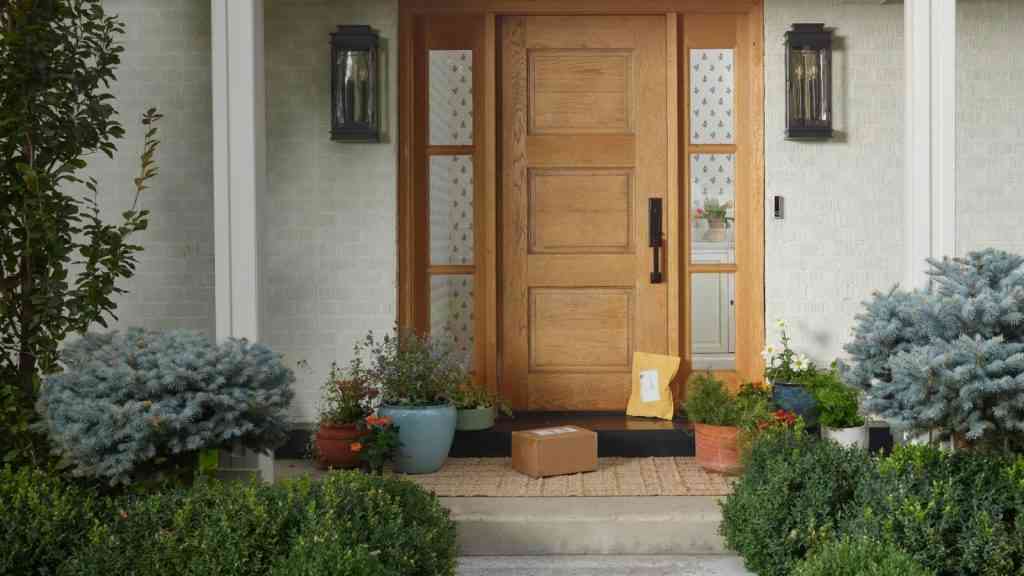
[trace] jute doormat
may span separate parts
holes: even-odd
[[[481,496],[486,497],[643,496],[723,496],[731,493],[733,478],[705,472],[692,458],[599,458],[598,470],[593,472],[537,479],[518,473],[512,468],[510,458],[450,458],[439,472],[423,475],[410,475],[405,477],[439,496],[454,497]]]

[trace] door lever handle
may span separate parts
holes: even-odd
[[[662,216],[662,207],[663,203],[661,198],[649,198],[649,245],[653,251],[653,267],[650,278],[652,284],[657,284],[663,282],[663,275],[661,271],[661,249],[663,245]]]

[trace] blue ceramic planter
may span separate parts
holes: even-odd
[[[447,458],[453,442],[457,418],[456,408],[450,405],[434,405],[436,406],[415,407],[381,406],[379,415],[391,418],[394,424],[399,427],[399,438],[401,443],[393,466],[397,472],[409,474],[422,474],[435,472],[441,468]]]
[[[772,399],[775,405],[779,408],[796,414],[802,417],[807,426],[811,427],[817,424],[818,408],[816,400],[809,390],[801,386],[784,383],[773,383]]]

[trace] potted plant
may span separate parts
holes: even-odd
[[[818,422],[821,426],[823,436],[847,447],[868,448],[868,431],[864,417],[860,414],[860,394],[859,390],[846,386],[840,379],[834,365],[830,371],[820,371],[810,387],[818,406]]]
[[[453,442],[457,415],[451,400],[452,392],[467,380],[467,373],[449,341],[420,335],[410,331],[398,330],[378,340],[372,332],[356,344],[354,358],[350,366],[351,376],[380,391],[381,403],[377,415],[388,418],[398,427],[400,444],[395,460],[395,472],[414,474],[435,472],[443,466]]]
[[[720,204],[717,198],[709,198],[704,201],[703,207],[696,209],[696,217],[707,221],[708,227],[701,239],[711,242],[721,242],[726,240],[727,236],[727,230],[734,219],[727,214],[733,205],[731,200]]]
[[[769,344],[761,353],[765,363],[765,378],[772,391],[772,401],[779,408],[796,414],[802,418],[807,426],[814,426],[817,422],[818,412],[817,403],[812,393],[804,384],[808,378],[813,378],[817,372],[813,363],[805,356],[794,352],[790,346],[791,340],[787,332],[785,322],[781,320],[775,322],[781,333],[781,349]]]
[[[457,411],[457,422],[456,429],[460,431],[477,431],[490,429],[494,426],[497,413],[507,416],[512,416],[511,409],[499,398],[497,394],[470,383],[466,383],[454,392],[452,399]]]
[[[745,384],[737,395],[733,396],[722,382],[708,373],[699,375],[689,384],[685,412],[688,419],[695,424],[696,456],[697,463],[708,471],[727,474],[736,474],[742,471],[741,455],[745,437],[757,432],[773,419],[770,400],[766,391],[751,384]]]
[[[368,472],[378,475],[382,475],[385,464],[393,461],[400,446],[399,431],[390,418],[370,415],[361,424],[363,434],[358,441],[351,444],[351,450],[358,454]]]
[[[352,451],[352,444],[358,440],[362,434],[359,426],[366,416],[370,414],[372,399],[377,395],[377,391],[366,385],[364,380],[353,378],[346,379],[336,364],[332,363],[330,374],[324,385],[320,411],[319,427],[315,437],[316,463],[323,468],[356,468],[360,462],[360,456],[357,451]]]

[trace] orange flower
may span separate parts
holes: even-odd
[[[360,442],[354,442],[350,444],[350,450],[354,453],[358,453],[362,450],[363,446]]]
[[[370,426],[378,426],[385,427],[391,424],[391,417],[378,417],[371,415],[366,418],[366,423]]]
[[[379,418],[379,422],[381,426],[387,426],[391,425],[392,421],[390,417],[381,417]]]

